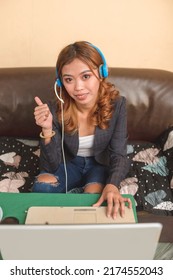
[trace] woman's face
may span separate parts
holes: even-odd
[[[93,73],[86,64],[80,60],[76,58],[72,62],[68,64],[63,66],[62,71],[62,82],[65,88],[68,93],[74,100],[77,104],[81,106],[85,106],[91,108],[94,106],[97,100],[99,87],[100,85],[100,81],[98,71],[97,69],[93,69]]]

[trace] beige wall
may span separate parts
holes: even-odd
[[[126,67],[155,68],[169,70],[173,71],[173,0],[89,0],[85,1],[77,0],[0,0],[0,67],[43,66],[54,66],[59,51],[65,45],[78,40],[87,40],[98,46],[103,52],[107,60],[108,66]]]

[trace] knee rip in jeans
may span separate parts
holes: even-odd
[[[41,174],[37,176],[37,182],[40,183],[44,183],[49,184],[55,187],[57,187],[59,184],[58,178],[55,176],[51,174],[45,173],[46,174]]]
[[[84,193],[101,193],[103,190],[104,186],[100,183],[94,182],[93,182],[86,184],[84,187]]]

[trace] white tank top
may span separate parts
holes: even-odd
[[[94,135],[88,135],[90,136],[85,136],[79,137],[79,147],[77,155],[80,156],[86,157],[91,156],[93,156],[94,152],[93,148],[94,142]]]

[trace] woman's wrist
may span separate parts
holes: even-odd
[[[43,130],[43,128],[41,134],[40,132],[40,137],[45,139],[50,138],[51,138],[55,135],[55,131],[53,130],[48,129],[50,130]]]
[[[120,192],[119,191],[119,189],[116,185],[109,183],[106,185],[107,189],[113,190],[116,191]]]

